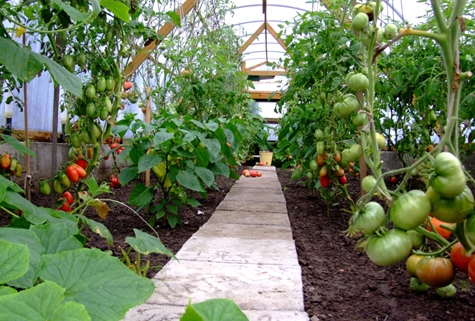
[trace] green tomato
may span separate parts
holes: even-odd
[[[69,71],[72,73],[73,71],[74,73],[75,65],[74,58],[70,55],[64,55],[63,58],[62,63],[63,61],[63,66]]]
[[[114,86],[114,81],[113,77],[109,76],[107,77],[106,78],[106,90],[111,91],[113,90]]]
[[[441,221],[449,223],[458,223],[464,221],[470,214],[474,207],[474,198],[472,193],[469,187],[466,185],[464,191],[459,195],[453,198],[446,198],[440,197],[431,186],[426,192],[431,202],[432,208],[432,215]]]
[[[429,287],[428,285],[423,283],[416,277],[411,277],[410,284],[410,288],[412,291],[420,293],[428,291]]]
[[[441,299],[451,298],[455,296],[457,291],[454,285],[453,284],[449,284],[449,285],[442,287],[436,288],[436,293]]]
[[[77,63],[82,69],[86,63],[86,55],[84,53],[80,53],[77,58]]]
[[[376,180],[374,176],[370,175],[368,175],[364,177],[361,182],[361,187],[363,190],[363,191],[367,193],[371,191],[376,184]]]
[[[384,37],[386,40],[390,40],[394,38],[398,33],[398,29],[396,25],[391,23],[390,23],[386,25],[384,31]]]
[[[357,91],[363,91],[369,88],[369,80],[365,74],[361,73],[356,73],[351,77],[350,77],[347,83],[348,87],[352,90]]]
[[[352,219],[352,224],[356,230],[363,231],[367,235],[371,234],[376,230],[385,222],[386,216],[383,207],[379,203],[375,202],[368,202],[363,208],[359,210],[353,215]]]
[[[105,107],[108,113],[110,114],[112,110],[112,103],[110,97],[106,96],[105,95],[102,99],[102,103]]]
[[[466,178],[464,172],[463,172],[461,163],[457,157],[448,152],[440,152],[435,158],[434,170],[435,174],[430,181],[430,185],[439,196],[446,198],[453,198],[459,195],[464,191],[466,184]]]
[[[86,87],[86,95],[89,99],[93,99],[96,98],[96,91],[95,87],[91,84]]]
[[[96,89],[98,92],[102,92],[106,90],[106,81],[105,77],[101,76],[97,79],[96,85]]]
[[[352,118],[352,122],[355,126],[359,127],[360,126],[365,126],[369,121],[368,117],[366,113],[359,113]]]
[[[99,116],[99,112],[94,103],[93,104],[92,102],[87,105],[86,110],[87,116],[93,119],[97,118]]]
[[[82,143],[80,135],[77,133],[72,133],[70,136],[70,140],[72,145],[76,148],[80,148]]]
[[[51,189],[49,183],[45,180],[40,180],[39,183],[39,189],[40,193],[47,196],[50,195],[51,191]]]
[[[404,231],[393,229],[382,236],[374,235],[368,241],[366,248],[366,253],[372,262],[379,266],[387,266],[399,262],[409,255],[412,249],[412,243],[410,237]]]
[[[106,107],[104,106],[99,109],[99,118],[104,121],[105,120],[106,120],[109,114]]]
[[[87,144],[91,143],[91,139],[90,135],[87,130],[88,129],[84,128],[81,131],[81,137],[83,142]]]
[[[361,31],[367,27],[369,23],[369,18],[367,14],[366,13],[361,12],[357,14],[356,14],[354,18],[353,17],[352,26],[353,30],[357,31],[357,32]]]
[[[376,133],[376,140],[379,148],[382,149],[386,147],[386,140],[382,134],[376,132],[375,135]]]
[[[323,131],[320,129],[316,129],[315,132],[315,137],[318,141],[319,140],[323,139],[324,135]]]
[[[312,171],[317,171],[318,169],[318,165],[316,161],[317,160],[311,160],[309,166]]]
[[[423,191],[417,190],[412,190],[404,194],[403,194],[392,203],[390,210],[390,218],[396,227],[405,230],[413,230],[424,222],[427,218],[431,210],[431,203],[429,197]]]
[[[316,146],[316,150],[318,155],[323,156],[325,153],[325,143],[321,141],[320,141],[318,142],[317,142]]]
[[[417,265],[422,258],[424,258],[424,256],[423,255],[413,254],[407,258],[405,266],[406,266],[406,270],[410,276],[415,277],[417,276]]]
[[[419,248],[424,242],[424,236],[416,231],[414,230],[407,230],[406,233],[410,236],[413,246],[413,248]]]

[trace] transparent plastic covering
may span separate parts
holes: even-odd
[[[279,62],[285,55],[285,44],[277,35],[282,31],[284,40],[286,32],[291,32],[291,28],[282,29],[286,21],[292,22],[296,16],[307,11],[327,10],[323,3],[329,3],[325,0],[321,1],[295,0],[238,0],[232,1],[208,0],[197,0],[189,14],[180,13],[181,6],[185,4],[187,0],[154,1],[154,11],[162,13],[147,23],[158,31],[170,19],[166,12],[175,11],[181,16],[182,20],[181,26],[174,28],[163,41],[163,45],[179,43],[186,47],[187,39],[206,29],[200,16],[200,11],[213,9],[217,12],[223,10],[223,6],[230,5],[225,14],[224,19],[207,21],[215,25],[232,25],[234,30],[241,40],[242,57],[246,70],[261,71],[279,70]],[[52,132],[53,82],[51,76],[46,71],[28,83],[28,106],[29,122],[28,126],[30,130]],[[384,0],[385,7],[381,24],[391,20],[406,21],[412,25],[418,22],[417,17],[421,16],[430,8],[429,1],[401,0]],[[13,103],[6,105],[4,100],[0,105],[0,128],[7,125],[7,117],[11,118],[12,129],[24,130],[24,112]],[[275,76],[265,81],[257,83],[256,90],[280,90],[283,76]],[[150,59],[145,61],[142,67],[158,62],[165,63],[164,50],[156,47]],[[137,104],[126,104],[124,112],[134,112],[141,118],[143,114]],[[139,41],[132,47],[132,57],[143,48],[144,42]],[[151,89],[159,87],[165,80],[163,75],[157,75],[156,80]],[[57,128],[61,132],[61,123],[65,121],[66,117],[64,111],[59,117]],[[39,51],[39,44],[33,41],[30,45],[33,51]],[[23,88],[12,94],[23,100]],[[273,108],[269,107],[270,118],[281,116],[273,113]],[[139,88],[142,84],[141,78],[133,78]],[[277,63],[276,67],[270,67],[271,63]],[[221,16],[217,13],[215,17]],[[215,6],[219,3],[220,7]],[[144,88],[140,89],[145,92]]]

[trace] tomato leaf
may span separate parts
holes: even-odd
[[[110,0],[101,0],[100,4],[112,13],[114,14],[114,16],[122,20],[127,23],[130,22],[129,10],[128,6],[118,1]]]
[[[53,0],[53,3],[57,5],[63,10],[74,20],[78,22],[81,22],[89,18],[89,15],[83,13],[79,11],[73,7],[64,2],[60,0]]]
[[[154,139],[154,145],[157,146],[158,146],[174,137],[174,135],[173,133],[169,133],[162,130],[155,134]]]
[[[168,11],[166,14],[170,17],[173,22],[179,27],[181,27],[181,21],[180,17],[176,12],[172,11]]]
[[[134,228],[135,237],[126,237],[126,243],[130,244],[135,251],[146,255],[150,254],[155,253],[163,254],[176,259],[175,255],[171,251],[165,247],[158,236],[154,236]]]

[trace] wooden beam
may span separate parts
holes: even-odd
[[[275,70],[271,70],[267,71],[261,70],[247,70],[246,73],[250,76],[276,76],[285,75],[288,73],[284,70],[279,70],[281,71]]]
[[[281,46],[284,50],[287,50],[287,48],[283,40],[279,37],[278,33],[274,30],[270,24],[266,23],[266,28],[269,32]]]
[[[251,94],[251,98],[255,100],[264,100],[268,101],[268,100],[272,101],[276,101],[280,100],[281,96],[279,92],[269,91],[247,91]],[[268,98],[271,96],[272,96],[270,99]]]
[[[150,55],[156,48],[161,41],[161,39],[158,39],[143,47],[127,66],[125,72],[125,80],[132,75],[138,68]],[[199,0],[187,0],[176,12],[180,17],[180,19],[187,15],[192,8],[196,5]],[[158,30],[157,34],[163,39],[175,28],[176,24],[167,22]]]
[[[263,61],[265,62],[262,62],[258,64],[252,66],[248,68],[246,68],[246,71],[248,71],[256,68],[266,64],[269,62],[267,61]]]
[[[243,53],[251,44],[262,32],[265,28],[265,23],[263,23],[251,36],[243,45],[239,48],[238,53]]]
[[[37,142],[52,142],[52,140],[53,136],[51,132],[40,131],[36,131],[28,130],[28,137],[30,141]],[[25,139],[26,135],[24,130],[13,130],[10,134],[11,136],[20,141],[25,141]],[[61,133],[57,133],[58,142],[61,138]],[[0,130],[0,133],[5,134],[7,133],[5,133]]]

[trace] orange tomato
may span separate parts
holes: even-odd
[[[451,225],[451,224],[441,221],[434,217],[430,217],[430,219],[437,233],[441,234],[440,235],[446,239],[447,239],[450,237],[451,233],[452,232],[440,226],[443,225]],[[426,227],[427,230],[432,231],[430,224],[428,223]]]

